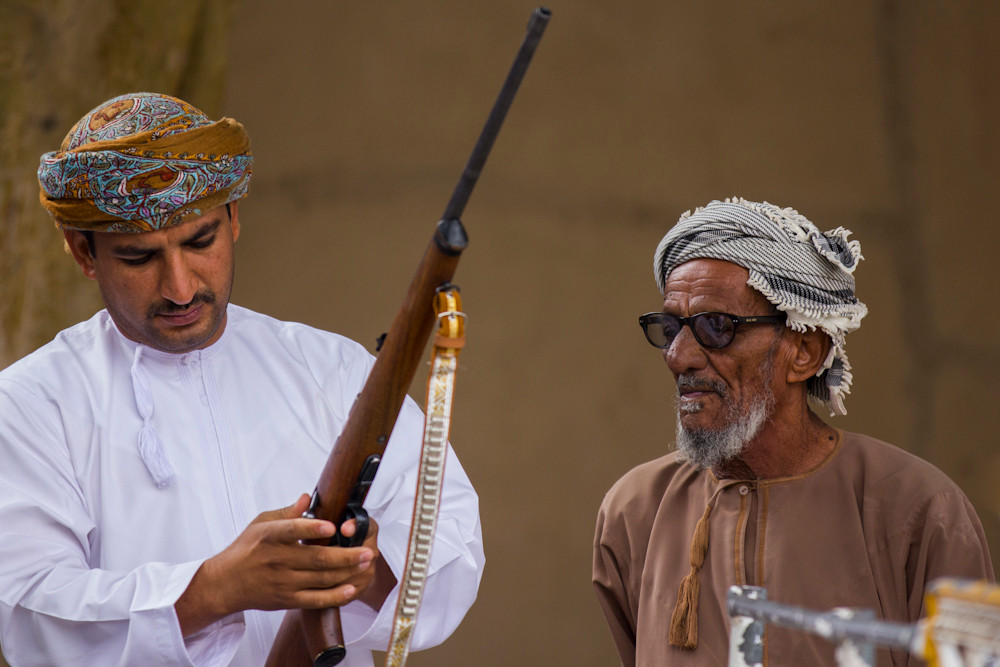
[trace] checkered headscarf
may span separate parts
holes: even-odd
[[[654,272],[659,289],[663,293],[668,275],[677,266],[692,259],[711,258],[732,262],[749,270],[748,285],[760,292],[780,310],[787,313],[787,325],[798,331],[819,328],[831,337],[831,350],[820,372],[807,383],[810,398],[830,409],[832,414],[845,415],[844,396],[849,393],[852,377],[845,349],[845,335],[858,328],[868,308],[856,298],[853,272],[862,257],[858,240],[847,241],[851,232],[841,227],[824,233],[795,210],[734,197],[686,212],[660,242],[654,256]]]

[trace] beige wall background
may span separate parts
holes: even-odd
[[[855,276],[871,314],[847,344],[856,377],[846,416],[831,423],[881,438],[931,460],[965,488],[988,530],[995,558],[1000,552],[1000,452],[997,447],[1000,302],[993,270],[1000,234],[993,220],[1000,142],[997,124],[1000,4],[992,2],[791,2],[612,3],[552,1],[553,18],[463,219],[472,239],[456,274],[470,321],[453,414],[452,441],[479,494],[488,561],[477,604],[446,645],[411,657],[412,665],[609,665],[618,661],[589,583],[595,512],[607,488],[630,467],[668,451],[674,438],[673,383],[658,353],[645,343],[635,319],[660,304],[650,268],[653,248],[680,212],[733,194],[796,208],[822,228],[851,228],[866,257]],[[257,158],[251,195],[242,207],[235,303],[343,333],[369,346],[387,328],[506,74],[534,4],[520,0],[350,3],[244,1],[208,39],[226,50],[229,65],[210,94],[197,91],[189,100],[238,119],[250,129]],[[68,124],[107,96],[65,80]],[[36,156],[26,156],[22,169],[34,170]],[[423,399],[420,377],[412,394]]]

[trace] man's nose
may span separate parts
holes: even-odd
[[[669,347],[663,350],[663,354],[668,367],[675,376],[704,368],[708,359],[704,349],[694,336],[690,326],[684,325],[674,338]]]
[[[161,281],[161,297],[179,305],[186,305],[192,301],[197,290],[198,284],[197,277],[181,252],[168,253],[165,259],[164,272]]]

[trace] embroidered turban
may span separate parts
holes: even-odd
[[[839,415],[846,414],[844,399],[850,390],[852,376],[845,349],[845,335],[858,328],[868,308],[856,298],[853,272],[862,258],[859,241],[847,241],[851,232],[841,227],[822,233],[814,224],[792,208],[780,208],[766,202],[754,202],[731,197],[685,213],[660,242],[654,256],[654,275],[662,294],[668,275],[677,266],[695,258],[712,258],[728,261],[748,269],[748,285],[760,292],[780,310],[787,314],[787,325],[798,331],[820,328],[832,341],[831,350],[820,372],[807,383],[810,398]]]
[[[85,115],[69,132],[58,151],[43,154],[38,172],[41,203],[61,228],[102,231],[133,232],[159,230],[203,214],[210,209],[242,198],[247,191],[252,171],[252,157],[248,136],[242,125],[229,117],[214,122],[201,111],[178,98],[152,93],[131,93],[108,100]]]

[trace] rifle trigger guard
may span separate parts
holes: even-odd
[[[368,512],[361,506],[350,502],[345,508],[344,521],[354,519],[356,523],[356,529],[354,535],[350,537],[346,537],[338,530],[336,537],[337,544],[341,547],[352,547],[361,545],[366,539],[370,524]]]
[[[364,463],[358,481],[347,503],[335,537],[337,545],[343,547],[360,546],[366,538],[370,526],[369,515],[363,507],[363,503],[374,479],[381,460],[381,454],[371,454]],[[344,536],[339,529],[346,520],[354,519],[356,523],[356,530],[354,535],[349,538]]]

